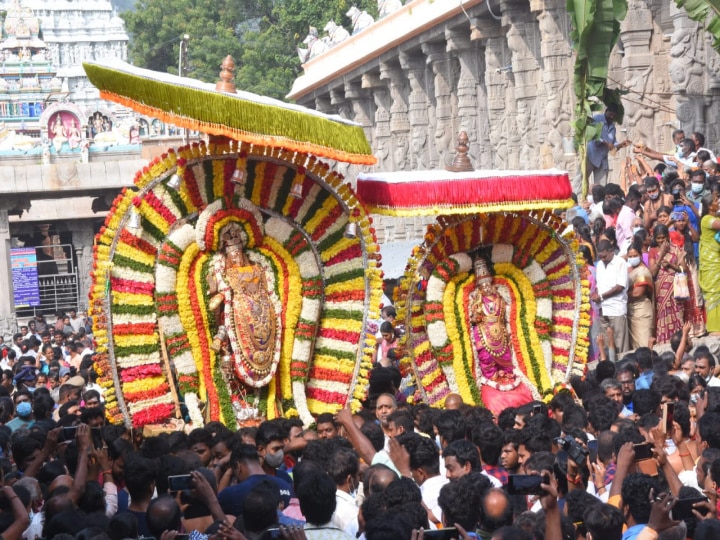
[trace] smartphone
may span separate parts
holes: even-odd
[[[597,462],[598,441],[596,440],[592,440],[587,442],[587,446],[591,463],[593,463]]]
[[[662,420],[666,435],[671,436],[673,432],[674,426],[673,427],[674,419],[674,402],[669,402],[662,405]]]
[[[508,494],[513,495],[540,495],[544,494],[544,490],[541,487],[541,483],[549,484],[549,479],[547,476],[535,475],[526,475],[516,474],[508,476]]]
[[[282,538],[281,533],[278,527],[271,527],[264,530],[257,539],[262,540],[273,539],[273,540]]]
[[[70,441],[75,440],[77,431],[77,426],[68,426],[63,428],[63,441],[69,442]]]
[[[429,538],[435,540],[450,540],[460,538],[456,528],[452,527],[453,528],[445,528],[431,531],[429,530],[423,533],[424,538]]]
[[[703,496],[697,496],[699,497],[682,498],[677,500],[671,511],[671,519],[676,520],[686,520],[697,517],[693,513],[693,505],[699,502],[705,502],[709,499]],[[701,515],[705,515],[709,510],[705,508],[698,508],[696,509]]]
[[[91,436],[94,449],[101,449],[103,446],[103,441],[102,432],[101,428],[93,427],[91,430]]]
[[[179,534],[175,536],[176,540],[188,540],[190,539],[190,535],[188,534]]]
[[[641,443],[634,445],[635,457],[635,461],[641,461],[650,459],[654,457],[652,450],[652,443]]]
[[[533,406],[532,416],[538,415],[542,413],[542,405],[538,404],[537,404]]]
[[[168,487],[171,492],[184,491],[193,489],[192,479],[191,475],[176,475],[172,476],[168,476]]]

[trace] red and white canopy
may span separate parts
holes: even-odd
[[[370,212],[394,216],[466,214],[497,211],[514,211],[567,208],[573,204],[570,198],[572,188],[567,172],[554,169],[523,171],[504,171],[482,170],[458,173],[446,171],[411,171],[384,173],[361,173],[357,180],[357,193]]]

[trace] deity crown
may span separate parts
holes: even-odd
[[[485,281],[492,282],[492,274],[491,274],[486,261],[482,258],[478,257],[474,262],[473,266],[476,279],[477,283],[487,282]]]

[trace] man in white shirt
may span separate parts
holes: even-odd
[[[615,347],[616,351],[620,353],[629,350],[629,339],[627,323],[627,303],[628,273],[627,262],[615,254],[612,246],[607,240],[603,240],[598,243],[597,249],[599,258],[596,271],[597,285],[597,290],[591,297],[592,301],[600,304],[601,308],[603,331],[609,327],[613,328]]]
[[[414,434],[408,434],[401,437],[402,442],[409,454],[409,465],[412,478],[420,488],[423,503],[432,514],[430,518],[438,525],[441,521],[442,515],[438,500],[439,494],[442,487],[449,482],[448,478],[440,472],[440,460],[438,448],[431,439]]]
[[[331,520],[332,525],[352,535],[356,534],[358,527],[358,508],[355,502],[354,494],[359,484],[358,474],[359,470],[359,461],[357,453],[351,449],[339,448],[334,453],[329,460],[327,468],[328,473],[335,483],[336,487],[336,508]]]

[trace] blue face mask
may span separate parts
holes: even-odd
[[[17,405],[16,410],[18,416],[22,418],[29,417],[32,412],[32,407],[30,403],[25,400]]]
[[[697,194],[702,192],[704,188],[704,184],[698,183],[692,183],[691,186],[691,191],[696,194]]]

